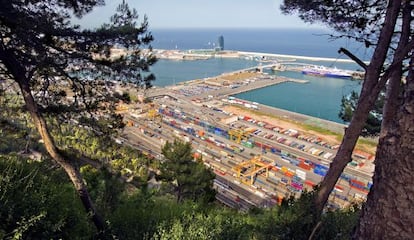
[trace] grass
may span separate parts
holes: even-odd
[[[343,138],[343,134],[340,134],[321,127],[309,124],[299,122],[288,119],[270,114],[268,113],[264,113],[259,111],[246,108],[245,107],[232,105],[232,106],[241,110],[246,111],[255,115],[260,116],[265,116],[282,121],[297,125],[298,127],[303,129],[306,131],[312,131],[318,134],[325,135],[333,136],[340,142],[341,142]],[[375,149],[378,143],[374,140],[363,138],[360,137],[357,143],[356,148],[369,153],[371,154],[375,154]]]
[[[325,129],[321,127],[307,124],[299,123],[295,123],[298,125],[302,127],[308,131],[312,131],[325,135],[329,135],[333,136],[339,141],[341,141],[343,137],[343,135],[329,130]]]
[[[233,106],[235,105],[232,106],[259,116],[265,116],[276,119],[294,124],[299,126],[308,131],[312,131],[325,135],[331,135],[337,137],[339,141],[340,140],[342,139],[343,135],[320,127],[308,124],[302,123],[288,119],[270,114],[268,113],[264,113],[256,110],[252,110],[244,107],[238,106]]]
[[[235,73],[231,75],[226,75],[221,77],[222,79],[231,81],[244,79],[254,77],[259,75],[261,74],[250,72],[244,72],[240,73]]]
[[[378,144],[378,142],[372,139],[360,138],[362,137],[360,137],[357,142],[357,146],[362,150],[372,154],[375,155],[375,150]]]

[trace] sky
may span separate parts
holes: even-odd
[[[296,16],[287,16],[282,14],[279,6],[283,0],[127,0],[128,5],[134,8],[138,11],[141,21],[144,14],[148,17],[150,29],[185,28],[291,28],[298,28],[321,27],[316,25],[311,25],[304,23]],[[106,6],[97,8],[80,20],[76,19],[72,22],[79,24],[85,28],[94,28],[99,26],[104,22],[108,22],[110,17],[114,12],[117,5],[123,0],[106,0]]]

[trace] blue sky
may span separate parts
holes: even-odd
[[[316,25],[309,25],[304,23],[296,16],[288,16],[281,14],[279,7],[282,0],[126,0],[130,7],[136,8],[141,17],[145,14],[148,16],[151,29],[174,28],[296,28],[321,27]],[[121,0],[106,0],[106,6],[98,8],[80,20],[73,20],[77,23],[86,28],[93,28],[99,26],[108,20]]]

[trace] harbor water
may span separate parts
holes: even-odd
[[[237,94],[236,97],[283,109],[290,111],[312,116],[340,123],[344,122],[338,117],[342,96],[346,96],[353,91],[360,91],[361,86],[361,82],[356,80],[329,78],[320,78],[302,74],[299,72],[282,72],[275,75],[285,76],[290,78],[301,79],[309,81],[307,84],[296,83],[292,82],[287,82],[260,89],[253,90],[248,92]]]
[[[347,95],[352,91],[360,91],[361,82],[347,79],[321,78],[305,75],[298,72],[285,71],[277,73],[268,73],[292,78],[308,80],[308,84],[294,83],[288,82],[239,94],[235,97],[257,102],[271,106],[316,117],[340,123],[344,123],[338,116],[342,97]],[[268,38],[263,41],[264,37],[252,37],[259,30],[253,30],[250,34],[245,31],[230,31],[224,34],[225,44],[235,50],[319,57],[330,57],[333,61],[324,61],[296,60],[296,62],[342,68],[343,69],[358,70],[356,64],[339,62],[336,60],[341,57],[336,51],[340,45],[329,40],[319,37],[319,40],[312,32],[306,31],[298,33],[286,31],[276,33],[272,30],[268,30],[267,34],[271,37],[279,36],[278,40],[274,39],[273,44]],[[207,60],[182,61],[160,60],[150,69],[156,76],[155,86],[162,86],[173,85],[185,81],[216,76],[225,73],[259,65],[260,63],[254,60],[240,59],[212,58]],[[169,31],[154,32],[155,41],[154,48],[169,49],[186,49],[207,48],[213,44],[204,42],[210,39],[214,42],[213,34],[223,34],[213,30],[193,33],[189,30],[167,30]],[[260,30],[259,34],[266,35],[266,31]],[[243,39],[236,37],[251,36]],[[289,34],[293,40],[289,41]],[[230,42],[233,38],[237,42]],[[346,43],[348,47],[353,44]]]

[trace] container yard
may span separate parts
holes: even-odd
[[[278,124],[253,115],[241,115],[226,109],[230,106],[238,106],[260,112],[263,107],[257,103],[244,101],[231,96],[232,90],[238,90],[229,85],[220,88],[203,85],[206,84],[200,82],[191,85],[159,89],[150,94],[152,101],[151,107],[141,105],[136,108],[149,110],[137,114],[132,110],[124,117],[129,122],[123,135],[126,141],[132,143],[138,141],[152,151],[147,153],[161,159],[161,148],[165,141],[172,141],[176,138],[193,143],[194,156],[201,157],[206,167],[211,168],[216,175],[214,185],[217,190],[217,199],[225,205],[242,210],[247,210],[253,206],[268,207],[280,203],[282,198],[292,196],[299,197],[304,190],[310,190],[321,181],[328,171],[330,163],[335,156],[338,145],[321,136],[309,133],[285,124]],[[353,202],[364,200],[372,184],[372,164],[373,156],[357,149],[354,153],[353,160],[344,171],[331,195],[329,207],[342,208],[348,206]],[[256,75],[254,81],[244,79],[236,81],[255,83],[256,85],[250,86],[246,83],[246,88],[258,87],[261,78],[265,86],[270,80]],[[284,79],[274,79],[276,83]]]

